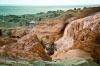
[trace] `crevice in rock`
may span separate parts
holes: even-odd
[[[0,29],[0,36],[2,36],[2,29]]]

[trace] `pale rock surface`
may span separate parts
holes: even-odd
[[[75,20],[71,22],[69,22],[71,23],[67,25],[65,29],[63,37],[61,37],[58,41],[54,42],[58,45],[57,46],[58,51],[62,51],[71,47],[72,47],[73,43],[75,39],[75,35],[81,30],[85,29],[86,28],[91,28],[89,29],[93,30],[95,26],[99,23],[100,19],[100,15],[99,17],[100,13],[100,12],[93,14],[87,17]]]
[[[65,22],[64,22],[62,18],[61,20],[57,18],[58,19],[52,19],[48,21],[49,20],[45,21],[45,23],[37,25],[34,27],[33,28],[30,33],[35,34],[36,34],[39,39],[39,40],[43,40],[47,43],[53,42],[59,38],[60,36],[61,38],[62,32],[61,31],[63,30]]]

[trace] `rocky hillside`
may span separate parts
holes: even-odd
[[[56,18],[49,19],[45,21],[34,26],[30,32],[26,34],[24,34],[24,36],[17,39],[11,38],[13,37],[5,38],[0,38],[0,55],[1,59],[2,57],[6,59],[15,60],[26,60],[31,61],[44,60],[49,61],[54,60],[51,62],[41,62],[45,65],[44,66],[80,66],[100,66],[97,64],[100,64],[100,12],[99,8],[92,8],[88,11],[88,14],[83,14],[84,13],[87,11],[82,11],[80,15],[80,17],[74,14],[63,14],[60,16]],[[46,53],[44,48],[41,42],[40,41],[42,40],[46,46],[50,44],[52,42],[54,42],[56,45],[57,50],[55,52],[52,56],[50,56]],[[15,37],[17,34],[17,32],[19,32],[18,34],[23,34],[25,32],[20,32],[20,30],[19,31],[15,31],[16,34]],[[4,41],[5,39],[6,41],[6,42]],[[92,9],[93,9],[93,11],[91,10]],[[21,35],[17,35],[19,36]],[[54,51],[53,49],[52,51]],[[37,66],[39,66],[38,64]]]
[[[100,12],[97,13],[93,14],[87,17],[75,20],[71,22],[69,22],[71,23],[67,25],[65,29],[63,37],[56,41],[57,45],[57,49],[58,47],[60,52],[61,51],[71,47],[72,46],[75,39],[75,37],[78,37],[74,35],[79,34],[77,33],[84,29],[89,28],[90,28],[91,31],[95,29],[95,27],[99,24],[100,18],[99,19],[100,15],[99,17],[100,13]],[[99,31],[98,30],[98,32],[99,32]]]
[[[57,45],[58,52],[53,55],[52,57],[58,59],[56,58],[65,59],[67,58],[67,60],[72,58],[73,59],[78,57],[79,58],[92,59],[92,61],[94,61],[98,63],[100,63],[100,55],[99,57],[100,53],[100,15],[99,17],[100,13],[100,12],[96,12],[98,13],[95,13],[91,15],[84,18],[78,19],[71,22],[66,26],[63,36],[58,40],[55,42]]]

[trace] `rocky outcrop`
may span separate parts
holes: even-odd
[[[17,43],[14,43],[10,45],[12,47],[6,46],[10,48],[9,49],[14,49],[12,50],[13,51],[9,50],[7,53],[7,57],[12,58],[27,59],[28,59],[28,58],[32,60],[33,59],[37,57],[38,60],[38,57],[44,60],[51,60],[51,58],[44,52],[43,48],[41,48],[42,46],[40,45],[39,40],[40,40],[42,40],[47,43],[50,43],[55,41],[59,39],[62,35],[65,27],[70,21],[71,19],[71,21],[77,18],[72,17],[74,18],[70,18],[68,17],[70,17],[70,15],[64,15],[62,16],[54,19],[46,20],[44,25],[44,23],[39,24],[34,27],[33,28],[28,35],[27,35],[23,37],[21,36],[25,35],[26,31],[24,29],[18,28],[20,29],[14,29],[7,32],[11,32],[11,36],[19,37],[21,38],[17,40]],[[40,47],[41,50],[41,51],[36,48],[37,47]],[[35,36],[34,38],[34,34],[38,35],[37,36],[37,37]],[[68,18],[69,18],[69,19],[70,20],[64,20],[66,19]],[[9,51],[11,51],[10,54]],[[29,56],[26,55],[29,54]],[[6,56],[5,54],[3,55]],[[38,41],[38,37],[39,39]],[[35,45],[36,47],[34,47]],[[4,53],[6,52],[2,52]]]
[[[86,28],[90,28],[92,31],[95,27],[95,26],[99,24],[100,18],[99,20],[100,15],[99,17],[100,13],[100,12],[93,14],[87,17],[75,20],[71,22],[66,26],[63,37],[59,39],[59,40],[55,42],[57,45],[57,47],[58,51],[62,51],[71,47],[72,47],[73,43],[75,39],[75,35],[78,34],[79,31],[85,29]]]
[[[18,40],[18,44],[20,44],[17,46],[21,47],[19,49],[21,48],[22,50],[23,48],[24,47],[19,45],[22,44],[24,44],[25,47],[24,48],[25,51],[30,53],[31,52],[36,53],[42,58],[40,59],[47,60],[51,60],[51,58],[47,55],[42,46],[40,43],[40,42],[35,34],[30,34],[25,36],[20,40]],[[36,58],[37,58],[37,57],[36,56]]]
[[[96,13],[95,13],[87,17],[79,19],[73,21],[67,25],[65,30],[64,33],[63,37],[61,38],[57,41],[56,40],[58,52],[53,55],[52,58],[68,59],[72,58],[73,59],[78,57],[78,59],[80,58],[89,59],[96,62],[96,63],[100,64],[100,59],[99,61],[100,57],[99,55],[100,53],[100,47],[99,49],[100,45],[100,17],[99,19],[100,12]]]
[[[73,46],[69,49],[80,49],[85,51],[86,52],[90,53],[91,55],[94,59],[94,61],[100,64],[100,54],[99,56],[100,52],[100,21],[99,24],[95,26],[96,27],[92,30],[88,28],[85,29],[80,31],[79,33],[78,31],[78,35],[77,33]]]
[[[36,35],[32,35],[30,34],[23,37],[23,38],[18,40],[17,43],[15,43],[7,45],[3,45],[0,49],[0,56],[3,57],[9,57],[7,58],[15,60],[18,59],[32,61],[41,59],[44,60],[50,61],[51,59],[46,53],[43,48],[38,39]]]
[[[33,34],[33,33],[36,34],[39,39],[39,40],[43,40],[44,42],[48,43],[56,41],[60,36],[61,38],[62,32],[61,32],[64,28],[65,24],[63,19],[57,19],[59,18],[56,19],[46,20],[45,23],[43,23],[39,24],[34,27],[33,28],[30,33]]]
[[[12,32],[12,36],[18,37],[16,36],[21,37],[22,37],[27,34],[27,29],[21,28],[18,29],[17,27],[16,29],[12,30],[11,34]]]
[[[34,26],[33,29],[29,32],[32,34],[36,34],[40,41],[41,40],[42,40],[46,43],[48,43],[56,41],[61,37],[62,37],[63,34],[65,29],[66,25],[70,24],[68,23],[70,22],[77,19],[77,17],[73,17],[69,14],[65,15],[67,14],[62,14],[62,15],[56,18],[48,19],[44,21],[39,22],[41,23],[36,24],[35,28]]]

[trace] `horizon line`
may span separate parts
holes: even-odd
[[[92,5],[17,5],[5,4],[0,4],[0,6],[34,6],[38,7],[36,6],[43,7],[50,7],[48,6],[52,7],[53,6],[58,7],[56,6],[61,7],[62,6],[62,7],[66,6],[67,7],[80,7],[84,6],[82,7],[89,6],[100,6],[99,4]]]

